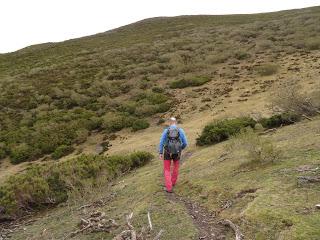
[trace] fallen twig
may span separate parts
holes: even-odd
[[[159,240],[161,236],[164,231],[164,230],[161,229],[154,239],[155,240]]]
[[[96,211],[91,213],[89,217],[85,219],[83,218],[80,220],[79,229],[68,234],[64,239],[65,239],[69,237],[73,237],[77,235],[78,234],[85,232],[91,233],[92,232],[110,232],[112,228],[118,227],[117,223],[112,219],[106,219],[106,215],[104,212]]]
[[[238,226],[229,220],[227,219],[225,220],[223,220],[222,223],[223,225],[228,226],[234,231],[236,238],[234,239],[238,240],[242,240],[244,239],[244,235],[241,232]]]
[[[148,216],[149,228],[151,232],[153,229],[150,215],[150,212],[148,212]]]
[[[143,240],[152,239],[151,236],[151,232],[153,229],[150,212],[149,211],[147,215],[148,217],[148,230],[147,232],[145,227],[142,227],[140,232],[136,232],[131,222],[131,221],[133,217],[133,213],[130,213],[130,214],[126,216],[126,224],[129,229],[123,231],[112,239],[115,240]],[[153,240],[159,240],[163,232],[163,230],[160,230],[159,232]]]
[[[303,117],[310,121],[313,119],[307,116],[308,115],[303,114],[302,117]]]

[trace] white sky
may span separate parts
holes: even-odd
[[[300,8],[320,5],[320,0],[209,0],[0,0],[0,53],[10,52],[34,44],[48,42],[56,42],[106,31],[130,23],[150,17],[165,16],[208,14],[212,15],[217,14],[248,13],[265,12],[296,8]]]

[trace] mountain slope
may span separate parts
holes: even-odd
[[[307,169],[316,169],[319,165],[320,154],[319,137],[319,118],[280,129],[275,133],[265,137],[273,140],[285,154],[277,164],[252,169],[243,169],[241,165],[246,159],[229,156],[225,159],[222,157],[226,152],[225,146],[228,142],[209,147],[198,149],[190,148],[192,155],[186,159],[181,168],[179,183],[175,191],[179,195],[183,196],[201,204],[213,212],[219,212],[219,218],[227,218],[239,224],[247,239],[316,239],[320,235],[318,226],[319,212],[313,207],[318,204],[319,188],[318,184],[297,184],[298,176],[315,174]],[[157,230],[164,229],[163,239],[193,239],[197,231],[192,224],[192,217],[188,216],[182,203],[178,204],[167,198],[161,187],[162,180],[161,161],[155,160],[149,165],[138,170],[134,173],[122,178],[112,187],[104,186],[93,190],[95,194],[90,195],[67,206],[63,206],[38,219],[24,230],[21,229],[13,235],[13,239],[25,239],[26,236],[35,239],[51,238],[59,239],[75,229],[80,218],[86,215],[87,211],[77,210],[79,206],[95,201],[103,197],[113,196],[105,206],[95,208],[107,212],[108,216],[114,218],[120,222],[124,222],[124,215],[134,212],[134,222],[136,227],[146,224],[146,214],[149,210],[153,219],[153,223]],[[98,239],[109,235],[99,234],[79,235],[76,239]],[[223,211],[223,206],[229,201],[233,203]],[[57,225],[57,218],[63,226]],[[232,239],[231,233],[228,239]]]
[[[156,231],[164,229],[163,239],[195,239],[198,235],[199,228],[184,205],[188,201],[200,205],[217,214],[216,221],[227,217],[238,224],[248,239],[317,239],[320,234],[318,229],[319,213],[313,206],[318,203],[319,184],[296,184],[300,175],[317,175],[318,171],[309,171],[319,167],[319,118],[281,128],[263,137],[270,141],[284,153],[276,164],[247,169],[242,166],[248,160],[241,155],[228,155],[227,142],[210,147],[195,147],[196,138],[206,124],[212,120],[243,116],[259,117],[272,115],[271,101],[276,91],[287,85],[297,86],[301,92],[311,93],[320,89],[320,41],[319,37],[320,7],[263,14],[220,16],[187,16],[149,19],[104,33],[60,43],[50,43],[28,47],[14,53],[0,55],[0,183],[32,165],[69,160],[81,153],[119,154],[140,150],[155,152],[163,126],[163,119],[173,115],[177,116],[189,139],[188,158],[182,165],[180,181],[175,191],[184,200],[174,201],[179,198],[168,198],[162,190],[162,163],[156,160],[113,183],[84,189],[84,194],[71,193],[67,203],[39,214],[12,234],[12,239],[61,239],[76,228],[80,218],[87,216],[89,210],[101,209],[109,216],[124,225],[124,216],[134,211],[134,225],[139,228],[146,223],[147,212],[150,211]],[[75,239],[93,239],[110,238],[122,229],[109,233],[79,234]],[[101,199],[107,199],[104,205],[87,210],[76,210],[81,206]],[[226,239],[233,239],[232,231],[224,231]],[[108,150],[104,153],[99,149],[107,145]]]

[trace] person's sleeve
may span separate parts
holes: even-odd
[[[185,133],[183,129],[180,128],[179,131],[180,129],[180,137],[182,144],[182,149],[186,148],[188,144],[187,138]]]
[[[166,139],[167,133],[167,129],[165,129],[162,134],[160,141],[159,148],[159,153],[162,154],[163,154],[163,150],[165,141]]]

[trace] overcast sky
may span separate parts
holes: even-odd
[[[143,19],[151,17],[164,16],[188,15],[203,14],[223,14],[267,12],[287,9],[300,8],[320,5],[320,0],[267,0],[262,1],[254,0],[0,0],[0,53],[10,52],[34,44],[48,42],[55,42],[102,32]]]

